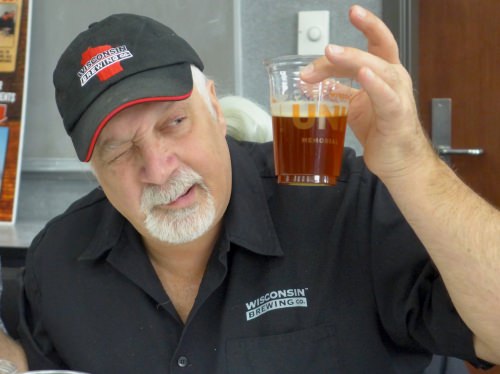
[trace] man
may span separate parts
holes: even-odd
[[[33,242],[27,257],[20,337],[31,369],[66,368],[94,373],[179,372],[206,373],[406,373],[423,371],[433,353],[458,356],[480,366],[500,361],[498,298],[498,213],[470,191],[436,158],[420,127],[412,96],[411,82],[398,61],[396,43],[382,22],[361,7],[351,8],[350,21],[367,36],[370,53],[332,46],[302,77],[312,81],[333,73],[356,77],[363,88],[353,101],[349,120],[365,149],[366,165],[347,150],[338,184],[332,188],[291,187],[275,184],[271,144],[238,143],[225,136],[226,125],[211,82],[202,75],[203,64],[191,47],[166,27],[144,17],[117,14],[95,24],[75,39],[61,57],[54,75],[58,108],[81,161],[90,161],[101,188],[75,203],[67,212],[51,221]],[[476,209],[488,220],[471,220],[475,228],[464,227],[460,220],[464,211]],[[483,277],[469,278],[471,268]],[[481,237],[469,235],[477,230]]]

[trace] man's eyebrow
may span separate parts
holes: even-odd
[[[126,139],[118,140],[120,139],[111,138],[103,139],[99,137],[95,146],[101,149],[109,150],[110,149],[117,148],[122,145],[128,143],[132,141],[131,139]],[[178,109],[182,109],[188,106],[188,102],[185,100],[181,100],[179,101],[166,101],[161,103],[165,106],[163,112],[163,116],[167,117],[173,110]]]
[[[123,145],[127,143],[130,143],[131,141],[130,139],[126,139],[120,140],[112,138],[108,138],[101,141],[98,140],[96,147],[100,152],[104,152],[112,150],[118,148]]]

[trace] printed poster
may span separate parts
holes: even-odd
[[[21,158],[25,100],[27,83],[28,51],[30,15],[31,4],[30,0],[0,0],[0,223],[15,223],[21,164]]]
[[[1,128],[0,126],[0,194],[2,190],[2,183],[5,166],[5,159],[7,151],[8,137],[8,132],[9,128],[7,127],[2,126]]]

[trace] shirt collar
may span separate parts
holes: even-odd
[[[230,201],[224,218],[226,231],[230,241],[242,247],[259,254],[274,256],[282,256],[283,254],[270,212],[260,173],[261,165],[251,157],[249,152],[232,139],[228,137],[228,143],[231,156],[232,172],[232,191]]]
[[[102,211],[99,222],[95,222],[97,229],[87,248],[83,251],[79,257],[79,260],[91,260],[96,259],[112,248],[116,246],[119,241],[126,223],[125,219],[106,199],[106,203]]]
[[[283,254],[271,216],[267,202],[267,197],[262,184],[259,169],[262,165],[258,165],[246,150],[234,140],[228,137],[228,143],[231,156],[232,178],[232,189],[230,201],[226,212],[223,218],[227,237],[234,244],[259,254],[273,256],[282,256]],[[94,236],[89,243],[87,249],[83,251],[79,258],[81,260],[92,260],[98,258],[118,244],[127,224],[125,218],[108,203],[103,211]]]

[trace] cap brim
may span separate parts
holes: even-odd
[[[193,88],[192,74],[189,63],[182,63],[144,71],[128,77],[111,86],[98,97],[83,114],[74,130],[70,135],[79,159],[86,162],[90,160],[99,134],[111,118],[122,110],[136,104],[151,101],[173,101],[184,100],[190,96]]]

